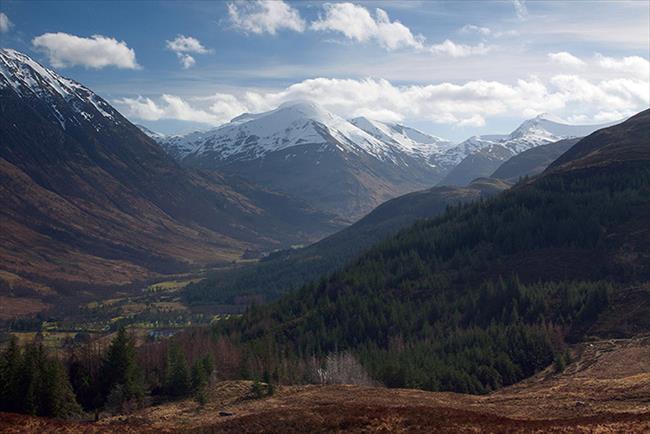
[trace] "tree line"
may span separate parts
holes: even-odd
[[[215,369],[212,353],[206,350],[190,364],[187,355],[176,341],[136,348],[134,338],[122,327],[117,333],[106,350],[102,351],[97,342],[91,342],[76,348],[63,361],[55,354],[50,354],[41,342],[33,342],[20,346],[14,337],[0,355],[0,384],[5,385],[0,393],[0,411],[15,412],[48,417],[65,418],[80,416],[84,412],[94,412],[96,416],[102,411],[117,413],[134,409],[143,405],[145,396],[159,396],[168,399],[179,399],[193,396],[200,404],[206,401],[205,389]],[[152,349],[157,359],[162,359],[162,363],[155,363],[151,357],[147,363],[144,356],[152,354]]]

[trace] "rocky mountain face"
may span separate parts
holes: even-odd
[[[595,125],[567,125],[547,114],[542,114],[534,118],[526,121],[508,135],[474,136],[442,154],[434,156],[438,165],[448,167],[449,171],[439,185],[465,185],[475,178],[488,177],[502,164],[512,157],[525,151],[562,140],[583,137],[597,130],[613,125],[614,123]]]
[[[329,215],[315,210],[303,202],[255,185],[231,175],[185,169],[172,159],[151,139],[91,90],[46,68],[27,56],[14,50],[2,49],[0,53],[0,187],[1,209],[0,254],[3,272],[53,284],[64,282],[122,284],[158,273],[172,273],[192,267],[238,258],[245,249],[267,250],[318,239],[339,227]]]
[[[316,207],[332,212],[349,221],[357,219],[385,200],[409,192],[429,187],[441,179],[445,171],[429,161],[429,155],[448,145],[445,141],[405,127],[391,126],[360,119],[350,122],[325,110],[313,102],[294,101],[283,104],[273,111],[257,114],[243,114],[224,125],[209,131],[174,137],[162,141],[162,147],[186,166],[222,170],[279,190],[304,200]]]

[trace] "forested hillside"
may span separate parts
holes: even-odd
[[[568,335],[584,329],[608,308],[608,300],[625,288],[650,279],[650,258],[647,253],[650,239],[650,139],[650,111],[645,111],[620,125],[595,133],[585,139],[589,145],[590,164],[570,169],[570,161],[566,157],[560,171],[548,170],[544,176],[480,203],[454,207],[439,218],[418,223],[370,249],[353,264],[343,270],[309,285],[269,306],[251,308],[243,318],[220,324],[214,330],[248,349],[245,372],[254,376],[266,373],[281,379],[301,375],[292,368],[306,358],[351,350],[375,379],[389,386],[480,393],[523,379],[557,359],[558,367],[564,363],[563,347]],[[597,162],[599,146],[607,150]]]
[[[390,236],[419,219],[433,218],[444,212],[448,206],[465,203],[494,195],[509,187],[507,183],[491,179],[479,179],[465,187],[437,187],[404,195],[386,202],[378,207],[355,224],[312,245],[303,248],[285,250],[274,253],[255,264],[246,267],[216,272],[207,279],[188,286],[185,297],[192,302],[211,302],[230,303],[270,300],[297,288],[310,281],[334,271],[345,265],[370,246]]]

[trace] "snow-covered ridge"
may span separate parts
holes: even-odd
[[[206,154],[217,160],[246,160],[260,158],[267,154],[296,146],[305,145],[318,146],[323,149],[333,147],[343,152],[357,154],[364,153],[383,161],[391,161],[396,164],[402,164],[405,155],[425,161],[427,156],[437,151],[436,144],[447,145],[446,141],[430,136],[432,143],[419,143],[404,132],[400,133],[393,131],[390,135],[401,140],[387,140],[368,131],[310,101],[297,100],[286,102],[275,109],[268,112],[254,114],[246,113],[236,117],[231,122],[205,132],[197,132],[182,136],[173,136],[162,141],[162,145],[173,155],[181,159],[189,156],[193,158]],[[389,129],[388,125],[377,123],[378,128]],[[413,130],[408,132],[414,135],[423,134]]]
[[[138,124],[133,124],[137,127],[144,133],[148,136],[156,141],[164,140],[167,136],[161,133],[157,132],[156,132],[142,125]]]
[[[432,155],[439,153],[450,148],[452,143],[439,137],[424,133],[416,129],[398,124],[388,123],[373,120],[363,117],[358,117],[350,120],[351,123],[379,140],[389,144],[397,149],[410,155],[428,158]]]
[[[473,136],[451,149],[436,157],[439,164],[449,167],[459,164],[465,157],[480,151],[486,152],[486,148],[497,146],[507,149],[514,155],[535,147],[565,139],[580,137],[586,136],[599,129],[613,125],[618,122],[596,125],[573,125],[567,124],[555,116],[544,113],[525,121],[509,135],[491,135]]]
[[[15,50],[3,48],[0,52],[0,89],[11,88],[21,97],[35,97],[50,103],[62,127],[65,128],[67,122],[73,121],[78,123],[80,119],[64,119],[56,103],[62,98],[82,119],[91,122],[97,115],[117,123],[117,113],[108,103],[84,86],[74,81],[61,76],[55,72],[43,66],[28,56]],[[99,124],[94,127],[99,129]]]

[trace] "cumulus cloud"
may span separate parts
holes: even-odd
[[[1,12],[0,13],[0,33],[3,33],[8,32],[13,25],[6,14]]]
[[[430,52],[439,55],[447,55],[453,57],[465,57],[475,55],[481,55],[489,52],[491,48],[482,43],[474,46],[455,43],[448,39],[441,43],[428,46],[425,39],[422,35],[414,35],[410,29],[397,20],[391,21],[386,11],[376,8],[374,17],[365,7],[349,3],[339,3],[324,5],[325,14],[311,24],[310,29],[318,31],[326,31],[342,33],[346,38],[359,42],[373,41],[386,50],[394,50],[406,48]],[[467,28],[468,31],[486,31],[490,33],[490,29],[472,26]]]
[[[298,10],[281,0],[266,0],[244,1],[241,0],[228,4],[228,12],[231,24],[236,28],[247,33],[263,34],[268,33],[274,35],[280,30],[285,29],[299,32],[303,32],[306,26],[304,21],[301,17]]]
[[[432,53],[437,54],[445,54],[454,57],[466,57],[476,55],[482,55],[487,53],[492,50],[493,47],[480,43],[474,46],[454,43],[454,42],[448,39],[441,43],[433,45],[429,48]]]
[[[513,5],[515,9],[515,12],[517,16],[520,20],[526,20],[528,17],[528,11],[525,3],[524,0],[513,0]]]
[[[90,39],[60,32],[58,33],[48,33],[35,37],[32,41],[33,46],[46,54],[50,62],[54,67],[61,68],[79,65],[85,67],[99,69],[109,66],[113,66],[123,69],[136,69],[140,68],[136,60],[135,51],[127,46],[126,42],[99,35],[93,35]]]
[[[365,7],[349,3],[328,3],[324,5],[325,14],[311,24],[311,29],[318,31],[330,31],[342,33],[346,38],[362,42],[373,40],[385,49],[392,50],[406,47],[417,48],[422,48],[423,37],[413,35],[409,28],[398,21],[391,21],[386,11],[377,8],[374,18]]]
[[[423,85],[397,86],[384,79],[346,79],[316,78],[302,81],[277,91],[264,92],[248,91],[236,95],[224,93],[194,99],[190,102],[166,95],[157,103],[147,98],[120,101],[129,111],[128,115],[148,120],[160,119],[166,117],[218,124],[225,122],[244,112],[259,112],[272,109],[287,101],[299,99],[311,100],[344,117],[364,116],[386,121],[416,120],[460,126],[477,127],[485,125],[488,118],[498,116],[531,117],[543,112],[561,114],[567,118],[581,115],[583,121],[599,122],[611,118],[619,119],[649,106],[650,90],[648,83],[638,79],[619,79],[591,81],[577,75],[556,75],[546,81],[534,76],[508,84],[496,81],[474,80],[462,84],[442,83]],[[169,98],[176,98],[174,106],[169,102]]]
[[[166,41],[166,47],[171,50],[175,52],[185,52],[203,54],[208,52],[209,50],[203,46],[201,42],[197,39],[189,36],[179,35],[175,39]]]
[[[175,39],[166,41],[166,48],[171,51],[175,52],[183,68],[187,69],[193,66],[196,62],[194,57],[190,53],[204,54],[210,51],[205,47],[202,44],[198,39],[189,36],[179,35]]]
[[[567,52],[557,52],[555,53],[548,53],[548,57],[555,63],[562,65],[574,67],[581,67],[585,65],[585,62],[577,57]]]
[[[639,79],[650,80],[650,63],[648,60],[638,56],[631,56],[618,59],[597,54],[596,56],[596,60],[599,66],[606,69],[618,72],[628,73],[639,78]]]

